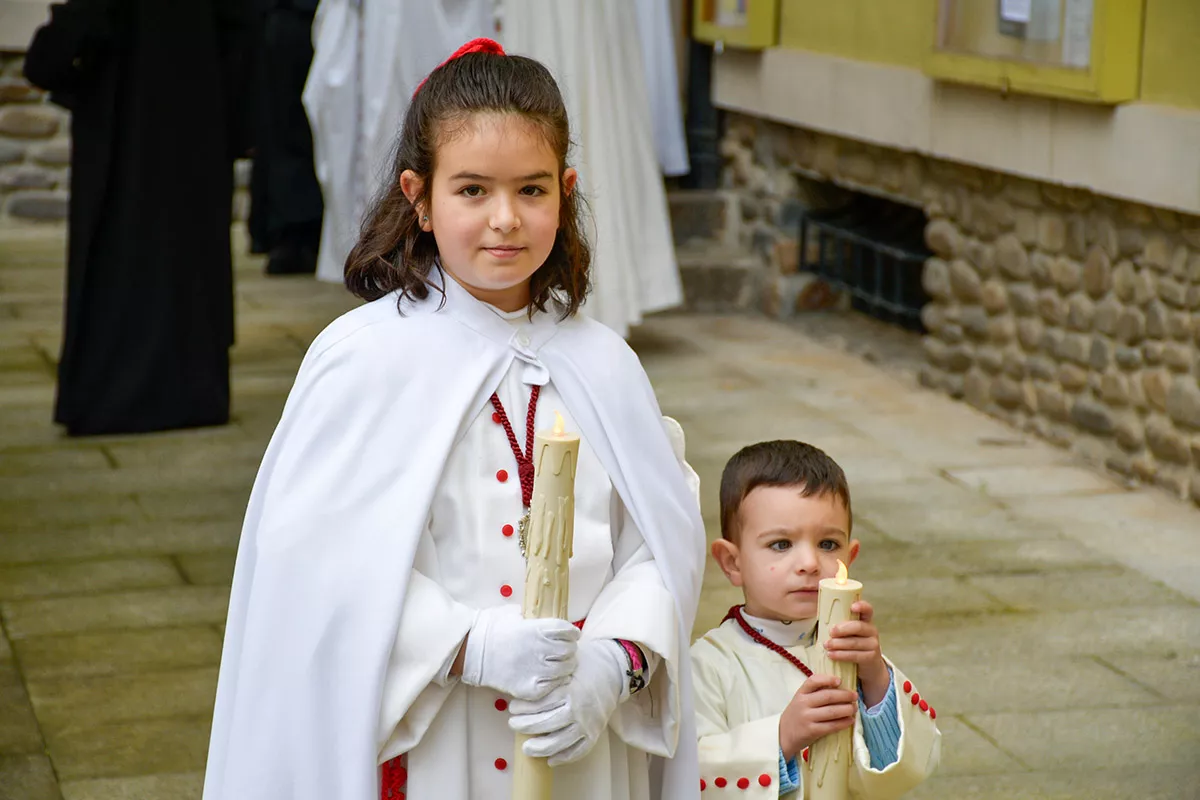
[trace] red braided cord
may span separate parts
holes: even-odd
[[[527,413],[525,450],[523,454],[511,424],[497,393],[493,393],[490,400],[506,433],[512,451],[518,466],[518,475],[521,487],[523,505],[527,508],[531,505],[534,473],[532,459],[535,430],[535,418],[540,386],[535,385],[531,387],[530,400]]]
[[[765,637],[753,628],[744,618],[742,614],[742,606],[736,604],[729,611],[722,621],[734,619],[752,640],[780,655],[795,666],[807,677],[812,677],[813,673],[804,663],[790,653],[786,649]]]

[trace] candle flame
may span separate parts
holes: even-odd
[[[565,431],[565,423],[563,418],[559,412],[555,410],[555,423],[551,433],[556,436],[562,436]]]
[[[839,558],[838,563],[838,570],[836,578],[836,582],[839,584],[846,584],[848,577],[848,571],[846,566]]]

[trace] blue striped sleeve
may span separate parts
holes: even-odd
[[[859,704],[863,728],[863,735],[870,754],[870,767],[880,771],[896,761],[901,737],[894,677],[883,700],[871,708],[866,707],[860,686],[859,695]]]
[[[800,788],[800,777],[798,764],[795,758],[788,760],[785,759],[781,749],[779,752],[779,794],[782,795],[792,792]]]

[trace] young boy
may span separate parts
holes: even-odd
[[[702,789],[707,797],[735,792],[741,798],[804,797],[799,760],[806,758],[809,745],[825,735],[854,726],[850,785],[853,798],[894,798],[911,789],[932,773],[939,760],[940,740],[935,711],[904,676],[881,652],[871,604],[860,600],[851,607],[860,619],[836,626],[826,647],[830,659],[856,663],[860,685],[842,687],[834,676],[805,673],[817,654],[816,622],[819,580],[836,575],[839,559],[849,566],[857,557],[861,544],[850,536],[852,519],[849,489],[843,470],[820,449],[793,440],[752,444],[734,455],[724,469],[720,490],[722,538],[712,544],[712,554],[732,584],[742,589],[746,604],[732,609],[722,624],[697,640],[692,649]]]

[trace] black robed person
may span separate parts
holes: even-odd
[[[71,435],[141,432],[226,423],[229,415],[229,353],[234,331],[230,232],[233,159],[245,150],[243,100],[236,89],[243,81],[247,16],[244,0],[69,0],[51,7],[51,20],[37,31],[26,55],[25,76],[72,112],[72,159],[66,307],[55,416]]]
[[[312,25],[319,0],[246,0],[255,4],[254,158],[250,189],[251,201],[249,225],[253,252],[270,253],[266,269],[267,274],[314,273],[321,232],[323,208],[321,191],[315,170],[312,134],[301,98],[313,56]]]

